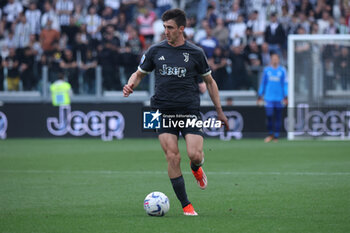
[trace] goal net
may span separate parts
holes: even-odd
[[[289,100],[288,113],[288,118],[285,122],[288,133],[288,139],[316,138],[329,139],[350,139],[350,35],[290,35],[288,38],[288,71],[289,83],[288,96]]]

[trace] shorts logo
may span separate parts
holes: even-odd
[[[189,53],[183,53],[184,57],[184,61],[187,62],[189,61]]]
[[[159,129],[161,126],[161,114],[158,109],[155,113],[154,111],[148,112],[143,112],[143,129]]]

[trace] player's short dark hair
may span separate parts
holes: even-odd
[[[171,20],[171,19],[175,21],[178,27],[183,26],[185,27],[186,25],[186,16],[185,12],[179,9],[172,9],[164,12],[162,16],[162,20],[163,22],[166,21]]]

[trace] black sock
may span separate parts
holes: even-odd
[[[170,179],[174,190],[177,197],[181,203],[182,207],[184,207],[191,203],[188,200],[186,192],[184,179],[182,175],[181,176],[176,178]]]
[[[198,166],[191,162],[191,169],[194,171],[198,171],[198,169],[202,166]]]

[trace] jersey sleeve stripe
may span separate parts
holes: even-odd
[[[138,66],[138,70],[143,73],[146,74],[152,73],[151,72],[143,70],[140,66]]]
[[[211,74],[211,70],[203,74],[200,75],[203,77],[204,77],[210,74]]]

